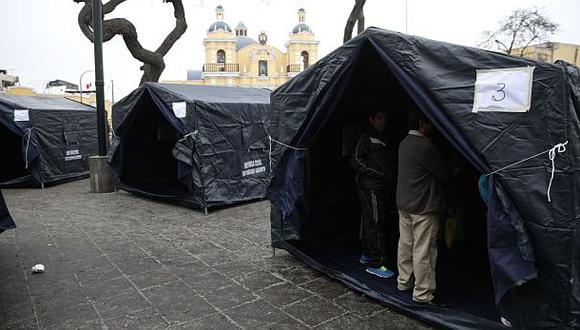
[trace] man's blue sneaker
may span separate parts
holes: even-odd
[[[362,264],[367,264],[375,261],[373,260],[375,259],[373,259],[369,257],[364,254],[361,254],[360,259],[359,257],[359,262]]]
[[[395,274],[391,271],[389,270],[384,266],[382,266],[378,268],[367,267],[366,272],[377,276],[383,278],[389,278],[393,276]]]

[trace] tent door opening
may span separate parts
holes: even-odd
[[[1,128],[0,131],[0,148],[7,156],[1,161],[0,180],[0,184],[29,176],[29,174],[25,168],[23,149],[22,144],[22,138],[5,128]]]
[[[168,122],[150,97],[147,95],[139,100],[136,113],[130,114],[134,116],[125,134],[124,143],[120,145],[122,157],[122,170],[119,179],[122,183],[135,187],[143,191],[152,192],[161,196],[180,196],[189,194],[188,188],[178,180],[178,164],[172,153],[173,148],[179,137],[178,131]]]
[[[301,239],[289,243],[322,266],[347,275],[376,292],[413,304],[410,292],[401,292],[396,289],[396,276],[387,280],[376,277],[365,272],[365,267],[359,263],[360,250],[360,204],[355,179],[355,173],[350,164],[351,153],[362,131],[368,126],[368,113],[372,110],[385,110],[390,117],[387,131],[396,150],[400,142],[408,133],[407,124],[408,111],[418,108],[407,93],[371,47],[367,47],[362,52],[343,93],[335,96],[340,99],[333,109],[327,112],[332,114],[309,148],[309,179],[310,213],[301,230]],[[486,245],[486,209],[478,194],[477,180],[480,174],[441,136],[437,135],[432,138],[450,162],[462,170],[451,189],[456,189],[456,227],[446,224],[446,216],[441,217],[439,231],[439,250],[437,266],[437,296],[450,303],[453,309],[497,322],[499,318],[495,309]],[[386,203],[391,206],[389,233],[389,245],[393,250],[386,266],[396,272],[396,254],[398,235],[398,218],[393,191]],[[446,248],[445,238],[454,233],[453,248]]]

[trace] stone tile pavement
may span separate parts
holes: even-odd
[[[423,324],[396,313],[307,267],[286,252],[280,251],[272,259],[269,235],[269,206],[267,202],[258,202],[212,211],[210,215],[173,205],[153,201],[122,192],[115,194],[91,194],[87,192],[89,183],[85,180],[40,190],[24,189],[3,191],[18,228],[0,235],[0,329],[36,328],[88,328],[111,329],[121,328],[252,329],[258,328],[285,329],[319,328],[324,329],[380,329],[427,328]],[[33,275],[29,269],[37,263],[46,265],[46,273]]]

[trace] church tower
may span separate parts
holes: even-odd
[[[193,85],[232,86],[275,89],[317,61],[319,41],[315,40],[315,36],[311,29],[306,23],[306,11],[302,8],[298,10],[297,17],[298,21],[289,34],[288,40],[285,45],[286,53],[268,43],[268,34],[264,30],[258,34],[252,33],[241,20],[233,30],[225,21],[225,9],[219,4],[215,9],[215,22],[208,27],[206,37],[203,41],[205,49],[205,61],[201,70],[188,70],[186,83]]]
[[[233,31],[230,27],[224,20],[224,9],[220,4],[215,8],[216,16],[216,22],[210,25],[207,31],[207,36],[204,40],[203,44],[205,47],[205,54],[204,75],[209,76],[222,76],[230,74],[238,73],[239,71],[236,49],[236,42]]]
[[[298,17],[298,23],[291,31],[288,42],[286,43],[287,51],[288,75],[294,75],[302,71],[312,64],[317,61],[319,41],[315,40],[315,36],[310,27],[306,23],[306,12],[302,7],[297,11]]]

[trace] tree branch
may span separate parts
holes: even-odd
[[[536,40],[537,36],[535,36],[529,40],[527,44],[523,47],[522,48],[520,53],[520,57],[523,57],[523,55],[525,51],[534,40]]]
[[[362,7],[361,10],[361,11],[359,16],[357,20],[357,34],[359,34],[363,32],[365,28],[365,20],[364,11]]]
[[[158,81],[161,74],[165,68],[165,64],[163,58],[173,46],[178,39],[185,33],[187,27],[182,0],[172,0],[171,2],[174,8],[174,15],[176,18],[176,27],[170,32],[155,52],[146,49],[140,44],[135,26],[129,20],[122,18],[116,18],[107,20],[103,20],[103,42],[111,40],[114,36],[118,35],[122,36],[126,46],[134,58],[144,63],[141,68],[144,72],[140,84],[142,84],[147,81]],[[79,26],[84,35],[93,43],[92,16],[92,0],[77,0],[85,4],[79,13],[78,20]],[[112,12],[120,4],[127,0],[111,0],[103,5],[103,16]]]
[[[516,48],[521,57],[532,43],[547,39],[547,35],[555,32],[558,28],[558,24],[551,22],[549,18],[543,15],[540,10],[534,8],[530,9],[519,9],[515,10],[507,17],[499,22],[500,26],[495,32],[485,31],[482,35],[488,38],[479,45],[490,45],[490,40],[494,40],[499,49],[503,49],[506,53],[511,54]]]
[[[187,25],[185,17],[184,8],[181,0],[173,0],[172,3],[174,7],[174,15],[176,19],[176,23],[175,27],[168,35],[163,42],[156,51],[156,53],[162,55],[160,56],[165,56],[175,43],[185,32],[187,28]]]
[[[347,20],[344,33],[343,42],[345,43],[351,39],[353,30],[355,24],[361,16],[363,11],[364,3],[365,5],[366,0],[355,0],[355,4]],[[364,27],[364,15],[363,18],[363,23],[358,25]]]
[[[507,54],[508,50],[508,49],[506,45],[502,42],[501,41],[496,39],[495,41],[498,45],[503,47],[504,48],[504,52],[505,50]]]

